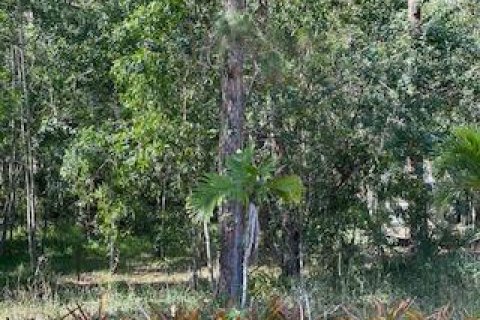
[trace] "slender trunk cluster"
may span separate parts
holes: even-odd
[[[23,157],[22,161],[23,169],[25,194],[26,208],[26,221],[28,244],[28,249],[30,260],[30,266],[33,272],[36,266],[37,252],[37,220],[35,190],[35,161],[32,142],[31,127],[32,119],[28,83],[28,71],[26,57],[26,52],[25,20],[29,15],[23,9],[21,3],[17,2],[17,26],[16,44],[13,48],[13,62],[12,73],[14,86],[21,92],[20,113],[20,133]],[[15,120],[12,121],[13,139],[15,139]],[[13,152],[15,157],[15,149]],[[12,197],[16,197],[13,193]]]
[[[12,149],[12,153],[5,161],[2,166],[2,179],[1,183],[6,186],[7,190],[9,190],[8,194],[3,205],[2,216],[3,220],[1,225],[0,246],[0,256],[4,253],[6,246],[8,233],[10,230],[10,238],[12,238],[12,230],[15,217],[16,203],[16,187],[18,175],[18,167],[15,163],[15,153],[16,155],[15,146]]]

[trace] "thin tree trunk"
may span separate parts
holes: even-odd
[[[254,203],[249,203],[248,210],[248,224],[247,231],[245,237],[245,247],[243,261],[243,265],[242,286],[242,291],[241,308],[245,308],[247,300],[248,282],[248,268],[251,257],[255,255],[258,248],[259,232],[260,232],[258,216],[258,210]]]
[[[4,203],[3,212],[2,222],[1,226],[0,249],[0,256],[3,255],[6,243],[6,239],[9,221],[10,210],[11,204],[11,198],[10,193],[6,198]],[[8,177],[8,183],[5,188],[11,190],[11,180],[12,182],[11,175],[11,159],[7,158],[7,163],[8,167],[7,171]],[[2,165],[2,179],[1,183],[4,184],[6,179],[4,179],[4,170],[5,162]]]
[[[244,53],[241,38],[227,38],[228,43],[225,66],[222,79],[221,133],[220,138],[220,171],[226,157],[243,148],[244,136],[244,122],[245,112],[243,71]],[[220,234],[222,247],[220,254],[220,274],[218,286],[218,294],[226,298],[229,304],[238,305],[242,294],[243,254],[244,217],[243,206],[238,202],[230,201],[220,208]],[[227,18],[243,13],[245,9],[245,0],[224,0],[224,9]]]
[[[199,273],[200,267],[199,269],[200,264],[199,262],[200,258],[199,243],[199,237],[197,232],[193,226],[192,226],[190,234],[191,235],[192,245],[192,288],[197,291],[198,285]]]
[[[17,199],[16,194],[17,182],[18,174],[19,170],[17,170],[17,138],[16,125],[15,114],[13,114],[11,121],[11,132],[12,136],[11,141],[12,150],[10,166],[9,171],[10,171],[9,175],[11,175],[12,179],[10,186],[11,190],[10,192],[11,202],[11,210],[9,218],[9,223],[8,227],[10,236],[10,241],[13,237],[13,228],[15,223],[16,217],[16,203]],[[15,88],[17,79],[16,74],[16,51],[14,46],[12,46],[10,55],[11,61],[11,85],[13,90]]]
[[[110,272],[111,274],[115,274],[118,270],[120,259],[120,249],[119,251],[117,240],[118,242],[118,234],[117,227],[115,223],[116,222],[111,222],[111,230],[112,234],[110,235],[109,244],[109,266]]]
[[[207,259],[207,267],[209,274],[212,291],[213,292],[215,292],[216,287],[214,273],[212,260],[211,249],[211,244],[208,226],[208,223],[205,219],[203,222],[203,228],[205,244],[205,247]]]
[[[408,2],[408,19],[410,24],[412,35],[416,36],[420,35],[421,31],[421,9],[419,0],[407,0]]]

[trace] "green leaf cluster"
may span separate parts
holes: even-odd
[[[241,203],[246,207],[250,202],[259,203],[265,201],[267,197],[274,196],[283,201],[289,203],[298,203],[302,200],[304,192],[304,187],[300,177],[295,175],[281,176],[275,176],[275,172],[276,166],[273,158],[266,159],[258,162],[255,161],[255,150],[253,145],[243,150],[239,150],[226,160],[225,169],[221,174],[211,173],[204,175],[200,180],[197,186],[193,190],[188,202],[189,208],[198,214],[197,218],[206,220],[210,219],[216,207],[221,205],[225,201],[229,201],[233,200]]]

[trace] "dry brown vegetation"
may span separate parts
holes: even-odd
[[[129,320],[141,319],[154,320],[194,320],[203,319],[226,320],[318,320],[324,319],[329,320],[398,320],[402,319],[409,320],[446,320],[455,319],[453,306],[449,305],[442,306],[430,314],[426,314],[414,307],[414,299],[406,299],[390,304],[376,300],[371,304],[367,316],[363,315],[354,307],[346,305],[339,305],[319,315],[310,315],[301,304],[292,304],[277,296],[269,301],[264,308],[253,307],[243,311],[232,309],[222,309],[214,310],[210,307],[205,310],[198,308],[190,310],[174,305],[167,308],[163,308],[153,303],[149,303],[148,311],[140,307],[139,312],[142,316],[124,316],[120,319]],[[103,294],[100,300],[97,313],[89,313],[78,303],[75,308],[67,308],[66,313],[58,319],[91,320],[97,319],[101,320],[116,319],[118,318],[105,312],[107,299]],[[462,319],[467,320],[479,319],[464,313]]]

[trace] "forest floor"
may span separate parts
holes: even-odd
[[[203,268],[199,277],[198,289],[194,289],[192,275],[188,270],[172,271],[162,271],[164,264],[152,263],[146,267],[123,270],[115,275],[111,275],[105,270],[100,270],[51,276],[44,282],[37,283],[37,287],[11,283],[9,287],[4,287],[0,304],[0,319],[59,319],[80,305],[84,311],[96,314],[101,304],[108,314],[115,315],[115,319],[127,316],[142,320],[156,308],[169,311],[172,306],[180,307],[191,310],[213,310],[217,302],[213,300],[208,281],[208,270]],[[412,270],[399,270],[400,274],[369,283],[359,275],[347,274],[339,287],[332,286],[329,279],[324,279],[312,273],[303,287],[297,285],[286,287],[278,281],[278,272],[267,267],[252,270],[250,293],[255,303],[263,303],[264,307],[269,298],[278,295],[295,303],[308,300],[309,308],[316,314],[322,314],[339,306],[346,306],[355,312],[367,314],[367,306],[371,306],[380,301],[391,303],[399,299],[414,298],[414,308],[420,309],[429,314],[438,308],[449,304],[454,307],[456,318],[461,319],[463,315],[480,316],[480,275],[478,263],[470,265],[459,273],[451,268],[453,261],[443,261],[441,265],[435,264],[434,268],[439,272]],[[467,268],[477,268],[472,271]],[[451,273],[447,274],[449,268]]]
[[[60,318],[79,305],[86,311],[94,313],[98,310],[100,302],[104,304],[106,310],[113,314],[135,314],[144,309],[148,309],[150,301],[163,306],[179,304],[192,309],[198,306],[199,301],[204,301],[207,297],[205,289],[208,282],[208,272],[205,268],[198,274],[202,289],[198,290],[193,289],[192,273],[187,271],[171,272],[160,271],[152,264],[149,269],[143,268],[137,271],[123,272],[112,275],[107,270],[99,271],[83,272],[79,274],[51,275],[35,284],[27,285],[18,283],[5,286],[2,291],[3,296],[0,300],[0,319],[41,319]]]
[[[124,248],[123,261],[117,274],[112,275],[108,272],[105,252],[93,247],[83,248],[80,258],[74,247],[70,247],[65,243],[52,241],[48,246],[55,249],[45,253],[49,260],[48,267],[41,271],[37,281],[32,281],[27,270],[28,261],[22,240],[10,247],[6,259],[0,259],[0,319],[59,319],[79,304],[86,311],[97,312],[101,300],[107,312],[116,316],[127,315],[143,320],[154,305],[167,310],[173,305],[189,309],[212,310],[219,305],[211,293],[208,271],[204,266],[199,273],[196,287],[190,258],[159,259],[144,253],[152,249],[140,240],[129,241],[130,248]],[[414,298],[416,307],[427,313],[447,304],[454,306],[457,318],[465,314],[480,316],[480,262],[477,258],[460,253],[440,256],[425,260],[418,260],[402,255],[385,263],[372,267],[361,264],[345,265],[340,274],[322,271],[314,265],[321,265],[314,261],[309,262],[311,267],[303,283],[290,283],[279,278],[279,269],[271,266],[255,267],[250,270],[250,295],[254,303],[267,305],[272,296],[280,296],[296,303],[307,303],[312,313],[322,314],[341,305],[345,305],[366,314],[367,307],[379,301],[391,302],[401,299]]]

